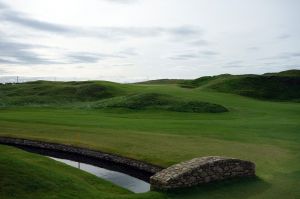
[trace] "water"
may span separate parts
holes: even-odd
[[[150,190],[150,184],[144,181],[121,172],[114,171],[107,169],[99,167],[84,163],[82,163],[66,159],[59,158],[47,156],[50,158],[63,163],[87,172],[92,174],[96,176],[111,182],[119,186],[129,190],[135,193],[142,193],[146,192]]]

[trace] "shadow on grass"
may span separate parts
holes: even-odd
[[[241,198],[245,199],[261,193],[267,190],[271,185],[258,177],[252,177],[254,178],[242,179],[233,179],[222,182],[213,183],[205,185],[200,185],[193,188],[189,188],[178,190],[164,192],[171,198],[203,198],[207,199],[214,198],[223,198],[221,199]]]

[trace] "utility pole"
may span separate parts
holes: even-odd
[[[17,83],[19,83],[19,76],[17,76]]]

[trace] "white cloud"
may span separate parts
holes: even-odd
[[[0,73],[8,75],[19,75],[46,76],[50,75],[83,78],[99,78],[123,81],[151,78],[193,78],[198,76],[222,73],[258,73],[277,70],[282,70],[292,66],[298,67],[300,60],[300,27],[296,25],[299,17],[300,1],[294,0],[246,0],[242,2],[237,0],[191,0],[187,3],[183,0],[78,0],[28,0],[24,1],[12,0],[0,0]]]

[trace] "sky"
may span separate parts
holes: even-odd
[[[267,72],[273,72],[291,69],[300,69],[300,0],[144,0],[13,0],[0,0],[0,78],[18,76],[30,78],[37,77],[53,80],[90,80],[94,79],[122,82],[132,82],[150,79],[171,78],[179,78],[190,79],[210,75],[216,75],[224,73],[239,74],[261,74]]]

